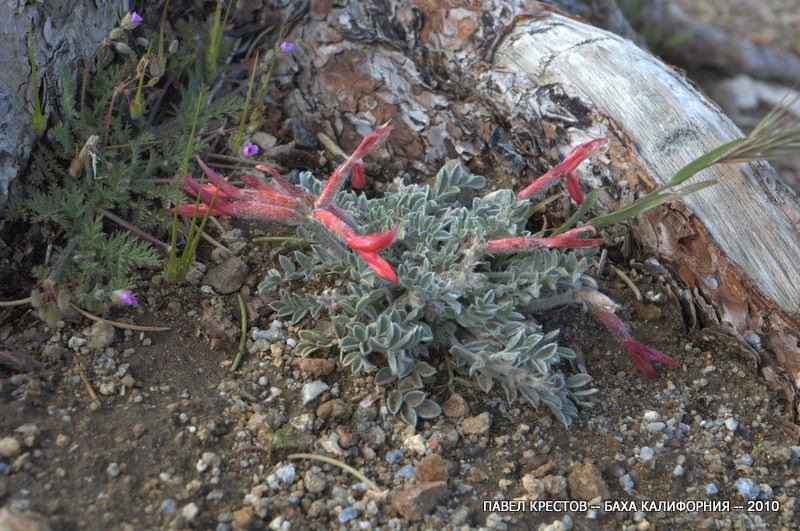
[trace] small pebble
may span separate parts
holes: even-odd
[[[338,518],[339,522],[343,524],[348,522],[358,516],[358,512],[354,507],[349,507],[344,509],[339,513]]]
[[[759,485],[753,480],[749,478],[740,478],[733,484],[741,496],[746,500],[756,500],[760,492]]]
[[[415,467],[412,465],[406,465],[398,470],[398,471],[395,475],[396,477],[405,479],[409,478],[413,478],[415,475]]]
[[[107,475],[112,478],[116,477],[120,474],[120,470],[119,465],[115,462],[111,462],[108,466],[106,470]]]
[[[397,450],[392,450],[387,452],[385,456],[385,460],[391,465],[396,464],[403,460],[404,456],[404,452]]]
[[[296,472],[295,468],[293,464],[288,464],[277,468],[275,471],[275,475],[287,486],[293,485],[296,477]]]

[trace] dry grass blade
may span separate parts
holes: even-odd
[[[772,160],[783,158],[793,155],[800,154],[800,119],[790,110],[800,105],[800,96],[795,96],[784,101],[773,109],[764,117],[741,145],[719,158],[717,162],[746,162],[763,159]]]

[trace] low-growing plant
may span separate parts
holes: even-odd
[[[308,316],[316,319],[326,316],[332,321],[331,333],[303,330],[296,351],[304,356],[320,348],[337,347],[343,367],[373,373],[376,385],[387,387],[387,408],[413,426],[419,418],[435,418],[442,411],[431,391],[444,369],[448,388],[471,377],[485,393],[499,385],[509,402],[523,401],[535,407],[544,405],[566,426],[577,416],[579,406],[591,406],[591,378],[587,373],[566,374],[563,362],[575,358],[575,352],[556,343],[559,330],[544,331],[535,318],[538,313],[567,304],[582,304],[622,342],[638,369],[649,378],[657,377],[652,361],[678,367],[678,361],[637,341],[615,313],[618,305],[597,290],[585,254],[603,243],[602,239],[589,237],[600,227],[629,218],[714,183],[705,181],[667,193],[666,188],[677,186],[708,165],[759,157],[796,140],[797,127],[772,115],[753,135],[696,159],[664,186],[610,215],[593,218],[585,225],[574,227],[596,199],[599,190],[584,196],[576,169],[608,142],[601,138],[576,146],[561,163],[517,194],[504,188],[478,197],[486,181],[454,163],[442,168],[432,185],[405,185],[398,181],[393,190],[376,199],[341,189],[350,171],[359,182],[362,176],[353,171],[358,163],[386,139],[391,129],[388,125],[371,132],[325,183],[306,172],[299,174],[299,187],[268,166],[255,166],[274,179],[274,183],[250,174],[239,177],[249,188],[236,188],[199,161],[211,184],[203,185],[188,177],[186,191],[199,196],[205,204],[176,206],[176,212],[184,216],[203,214],[264,218],[293,225],[308,248],[279,256],[281,270],[271,269],[259,286],[261,293],[278,291],[271,308],[296,324]],[[528,231],[532,199],[562,180],[579,210],[548,236]],[[298,289],[312,279],[330,275],[338,280],[315,294]]]
[[[187,178],[187,191],[210,201],[213,193],[218,195],[213,205],[185,205],[175,208],[182,215],[215,214],[268,218],[296,225],[301,238],[310,242],[310,249],[279,257],[282,270],[272,269],[259,287],[262,292],[283,288],[271,308],[296,324],[308,315],[316,318],[327,312],[333,322],[333,338],[305,330],[297,347],[301,352],[332,341],[340,351],[342,365],[354,371],[375,372],[375,383],[392,388],[387,397],[388,409],[413,426],[419,418],[437,417],[441,409],[426,385],[436,379],[440,359],[434,355],[445,350],[450,354],[443,363],[451,387],[461,371],[473,377],[486,393],[499,384],[510,403],[521,399],[536,407],[544,403],[564,425],[577,415],[577,406],[588,403],[590,377],[585,374],[564,375],[558,367],[561,361],[575,357],[572,351],[555,343],[558,331],[544,332],[532,314],[560,297],[559,303],[594,300],[595,281],[586,274],[587,260],[574,252],[559,252],[556,248],[595,248],[603,240],[580,238],[595,231],[591,226],[576,227],[552,238],[525,231],[531,208],[528,199],[552,185],[605,143],[599,140],[579,147],[571,158],[516,196],[511,190],[498,190],[480,198],[475,195],[486,183],[456,164],[439,172],[432,186],[406,185],[375,199],[340,190],[350,168],[385,140],[391,128],[387,125],[371,133],[325,184],[303,172],[297,187],[269,167],[258,166],[276,179],[273,185],[255,176],[239,177],[252,188],[238,189],[201,163],[211,184],[203,186]],[[291,283],[333,273],[340,281],[322,293],[305,293],[291,288]],[[651,369],[648,359],[675,364],[674,360],[654,350],[646,351],[624,331],[626,342],[639,365]],[[608,313],[608,302],[594,304],[601,312]],[[370,233],[361,237],[356,230]]]
[[[40,135],[26,179],[26,197],[11,201],[8,218],[22,220],[38,228],[49,248],[43,264],[32,270],[37,283],[32,294],[35,302],[38,292],[47,295],[38,311],[46,322],[55,323],[62,312],[58,304],[48,302],[55,290],[83,308],[100,310],[115,302],[114,295],[129,289],[132,269],[163,265],[166,277],[180,282],[191,268],[207,220],[204,216],[193,220],[185,232],[167,209],[180,195],[180,179],[175,177],[189,171],[192,158],[215,140],[230,119],[246,120],[242,95],[212,96],[206,86],[206,78],[215,82],[230,68],[218,66],[218,56],[224,46],[222,38],[228,14],[216,13],[206,31],[206,41],[195,38],[203,23],[178,19],[173,30],[167,23],[165,2],[157,32],[146,25],[138,12],[119,13],[111,6],[118,23],[89,56],[80,76],[66,68],[61,70],[60,94],[51,94],[51,128],[45,130],[47,120],[40,97],[32,35],[28,36],[34,130]],[[110,65],[92,70],[99,51],[106,48],[116,54]],[[64,256],[55,278],[52,274],[50,257]],[[214,131],[207,130],[208,122],[215,122]],[[204,45],[212,41],[215,52]],[[281,31],[275,50],[284,37]]]

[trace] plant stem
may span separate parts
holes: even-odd
[[[266,236],[262,237],[252,238],[252,243],[269,243],[273,242],[296,241],[300,241],[302,238],[292,237],[270,236]]]
[[[350,473],[369,487],[369,489],[377,493],[384,492],[384,490],[379,488],[376,484],[359,471],[343,462],[337,460],[326,456],[315,454],[300,453],[298,454],[291,454],[287,457],[290,459],[307,459],[319,461],[336,466]]]
[[[242,322],[241,327],[241,335],[238,347],[238,351],[231,368],[231,372],[236,371],[241,361],[243,355],[247,332],[247,323],[248,319],[246,306],[240,294],[237,294]]]
[[[104,209],[98,209],[97,212],[103,216],[111,220],[138,236],[164,249],[169,250],[169,244],[160,240],[118,216]]]
[[[70,238],[66,246],[65,246],[56,262],[51,269],[50,273],[48,275],[48,280],[54,282],[59,273],[66,261],[66,260],[73,250],[77,243],[75,238]]]
[[[6,301],[0,301],[0,307],[10,307],[19,306],[31,303],[31,297],[26,297],[26,298],[14,300]]]
[[[98,322],[105,322],[117,328],[126,329],[137,331],[158,332],[167,331],[171,330],[171,327],[155,326],[145,326],[126,323],[105,319],[90,313],[82,309],[73,303],[69,305],[81,314],[88,319]]]

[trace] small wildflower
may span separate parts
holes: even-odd
[[[280,49],[283,53],[287,54],[291,53],[294,49],[294,46],[292,42],[287,40],[285,40],[279,45]]]
[[[386,139],[394,127],[388,123],[366,135],[355,151],[333,173],[315,202],[315,208],[326,208],[332,201],[341,188],[347,176],[347,172],[354,163],[373,151],[379,147]]]
[[[247,143],[243,149],[243,155],[248,158],[253,157],[259,153],[260,149],[256,144],[252,143]]]
[[[528,199],[549,188],[556,183],[562,175],[566,175],[569,193],[577,203],[582,203],[582,193],[580,193],[580,188],[577,182],[577,174],[571,175],[583,161],[597,152],[601,148],[608,143],[608,139],[604,138],[597,138],[579,145],[574,148],[568,153],[563,162],[537,179],[529,186],[517,194],[516,199],[520,201]]]
[[[112,293],[111,297],[113,301],[125,304],[134,307],[138,306],[138,301],[130,290],[117,290]]]
[[[337,216],[326,210],[316,209],[312,215],[319,221],[333,234],[341,239],[362,258],[377,275],[393,283],[397,283],[398,279],[391,265],[384,259],[378,255],[377,251],[385,249],[394,242],[398,230],[397,226],[392,230],[361,236],[356,234]]]
[[[617,305],[607,297],[595,290],[583,289],[577,294],[592,314],[621,341],[638,369],[649,379],[655,379],[657,374],[650,361],[656,361],[664,364],[679,367],[680,363],[667,355],[643,344],[634,338],[627,327],[620,318],[613,313]]]
[[[592,248],[602,245],[603,238],[585,239],[577,237],[583,234],[594,234],[595,230],[593,226],[587,225],[569,230],[562,234],[552,237],[543,237],[521,236],[504,238],[487,242],[483,249],[484,253],[509,253],[530,250],[537,248]]]
[[[120,26],[123,30],[128,31],[133,29],[140,25],[143,21],[143,18],[138,12],[134,11],[126,14],[121,21]]]

